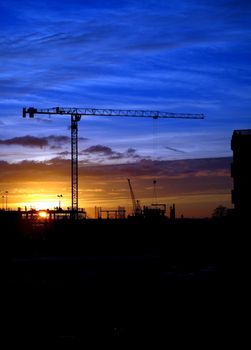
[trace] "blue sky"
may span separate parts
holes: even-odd
[[[251,3],[247,1],[121,1],[9,1],[0,4],[1,26],[0,53],[1,57],[0,140],[29,135],[43,137],[51,135],[68,135],[67,127],[69,123],[67,118],[33,121],[21,120],[21,106],[34,106],[42,108],[58,106],[150,109],[174,112],[203,113],[208,117],[203,121],[179,121],[159,120],[157,128],[148,120],[104,120],[100,118],[88,118],[80,124],[80,135],[89,139],[88,146],[99,144],[114,148],[114,151],[125,151],[130,147],[134,147],[146,156],[151,154],[154,142],[158,143],[157,156],[166,159],[196,158],[226,156],[231,154],[229,143],[234,128],[250,128],[251,63]],[[177,152],[170,149],[182,150]]]
[[[98,117],[85,117],[79,124],[80,145],[80,159],[85,163],[117,164],[147,160],[172,160],[225,157],[231,156],[230,141],[233,129],[251,128],[251,1],[200,0],[160,1],[68,0],[9,1],[0,2],[0,26],[1,30],[0,45],[0,160],[12,163],[23,161],[47,161],[51,159],[66,159],[70,157],[69,121],[67,117],[54,117],[39,116],[32,120],[22,119],[22,106],[44,108],[60,106],[65,107],[89,107],[157,110],[170,112],[203,113],[207,116],[205,120],[159,120],[128,118],[121,119]]]

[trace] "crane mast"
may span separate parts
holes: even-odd
[[[80,121],[81,117],[82,116],[76,115],[71,115],[71,183],[71,189],[72,211],[72,218],[77,218],[78,214],[78,122]]]
[[[69,115],[71,118],[71,184],[72,218],[77,219],[78,217],[78,123],[81,119],[82,116],[95,116],[118,117],[126,117],[149,118],[158,119],[158,118],[181,119],[204,119],[204,114],[175,113],[145,110],[134,110],[112,109],[83,108],[58,107],[43,109],[39,109],[32,107],[27,108],[23,107],[23,118],[27,115],[32,119],[36,114],[49,115]],[[135,205],[135,214],[140,207],[139,203],[136,202],[134,197]],[[133,193],[129,179],[128,180],[131,192],[132,195]]]

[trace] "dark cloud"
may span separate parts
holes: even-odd
[[[117,152],[114,151],[109,147],[101,145],[93,145],[95,146],[91,146],[81,152],[81,154],[91,155],[95,155],[96,161],[101,162],[105,161],[103,160],[115,160],[122,159],[124,158],[124,154]],[[101,160],[100,158],[101,156]]]
[[[38,147],[42,148],[46,146],[48,146],[48,139],[46,138],[35,137],[28,135],[21,137],[16,137],[9,139],[4,140],[0,140],[0,144],[5,145],[17,145],[27,147]]]
[[[42,148],[48,146],[52,149],[56,149],[61,147],[62,145],[67,144],[69,143],[70,139],[70,137],[62,135],[52,135],[45,137],[36,137],[28,135],[24,136],[18,137],[15,137],[10,139],[0,140],[0,144],[5,145],[15,145],[27,147],[38,147]]]
[[[231,158],[207,158],[205,159],[179,160],[169,161],[155,161],[148,159],[141,159],[136,162],[132,163],[120,164],[88,166],[86,167],[80,163],[80,167],[85,174],[92,175],[108,174],[130,176],[130,175],[137,176],[149,176],[154,174],[158,177],[164,177],[176,179],[193,177],[218,176],[230,176],[230,168]]]
[[[230,167],[232,159],[227,157],[225,158],[212,158],[183,160],[165,161],[154,161],[146,159],[141,159],[134,163],[106,165],[95,165],[91,164],[87,165],[84,161],[79,161],[79,172],[80,176],[99,176],[103,175],[120,176],[133,176],[137,177],[146,176],[155,174],[155,177],[165,177],[170,179],[191,178],[202,178],[214,176],[221,177],[230,177]],[[60,158],[54,158],[50,160],[43,162],[27,161],[11,164],[5,161],[0,161],[1,169],[1,176],[3,180],[6,176],[6,171],[9,173],[8,178],[12,180],[15,179],[15,173],[17,170],[24,179],[27,176],[32,179],[35,174],[34,181],[47,180],[44,176],[44,170],[46,170],[56,178],[57,176],[64,175],[69,176],[68,171],[71,161]]]
[[[135,151],[137,150],[133,148],[129,148],[126,150],[127,151],[123,153],[123,157],[126,158],[138,159],[143,158]]]
[[[96,153],[105,155],[109,155],[109,156],[114,154],[116,152],[113,152],[111,148],[106,146],[98,145],[93,145],[95,146],[91,146],[82,151],[82,153],[94,154]]]
[[[128,154],[135,154],[136,152],[137,151],[133,148],[129,148],[127,151]]]
[[[140,199],[147,195],[144,188],[151,186],[153,178],[157,180],[158,184],[162,184],[161,195],[167,197],[173,195],[200,194],[213,194],[216,196],[221,193],[230,194],[232,187],[232,180],[230,176],[230,170],[231,158],[209,158],[207,159],[200,159],[176,161],[154,161],[147,159],[141,159],[136,162],[132,163],[95,166],[80,164],[79,173],[80,178],[90,178],[91,181],[98,181],[103,178],[108,185],[119,180],[120,186],[126,187],[126,183],[122,179],[133,178],[137,182],[139,190],[137,192]]]
[[[115,160],[137,159],[142,158],[137,154],[135,149],[131,148],[128,149],[124,152],[118,152],[111,149],[110,147],[102,145],[93,145],[95,146],[91,146],[86,149],[81,151],[80,154],[85,155],[95,155],[97,160],[98,156],[102,156],[102,160],[104,160],[103,157],[105,157],[105,160]]]

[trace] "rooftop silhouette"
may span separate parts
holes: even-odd
[[[246,218],[250,216],[251,210],[251,129],[247,129],[245,130],[234,130],[232,137],[231,144],[231,148],[233,152],[233,162],[231,168],[231,175],[233,178],[233,182],[234,188],[232,192],[232,200],[237,215]]]

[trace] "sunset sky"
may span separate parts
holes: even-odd
[[[105,117],[83,117],[79,124],[79,207],[85,207],[92,217],[94,205],[113,209],[119,205],[131,210],[131,202],[127,179],[131,179],[135,194],[144,206],[153,202],[153,180],[157,180],[156,187],[158,201],[169,205],[176,203],[178,215],[182,213],[186,216],[210,216],[214,208],[221,204],[231,208],[231,197],[232,181],[230,175],[231,155],[230,140],[234,129],[251,129],[251,1],[203,0],[117,0],[66,0],[20,1],[8,0],[0,3],[0,58],[0,188],[2,200],[1,207],[6,207],[6,190],[9,208],[26,207],[46,208],[58,206],[58,194],[63,194],[61,202],[64,207],[70,206],[71,191],[70,170],[70,119],[66,116],[37,116],[33,119],[22,119],[22,107],[50,108],[55,107],[84,107],[156,110],[181,113],[205,113],[206,120],[188,120],[148,119]]]

